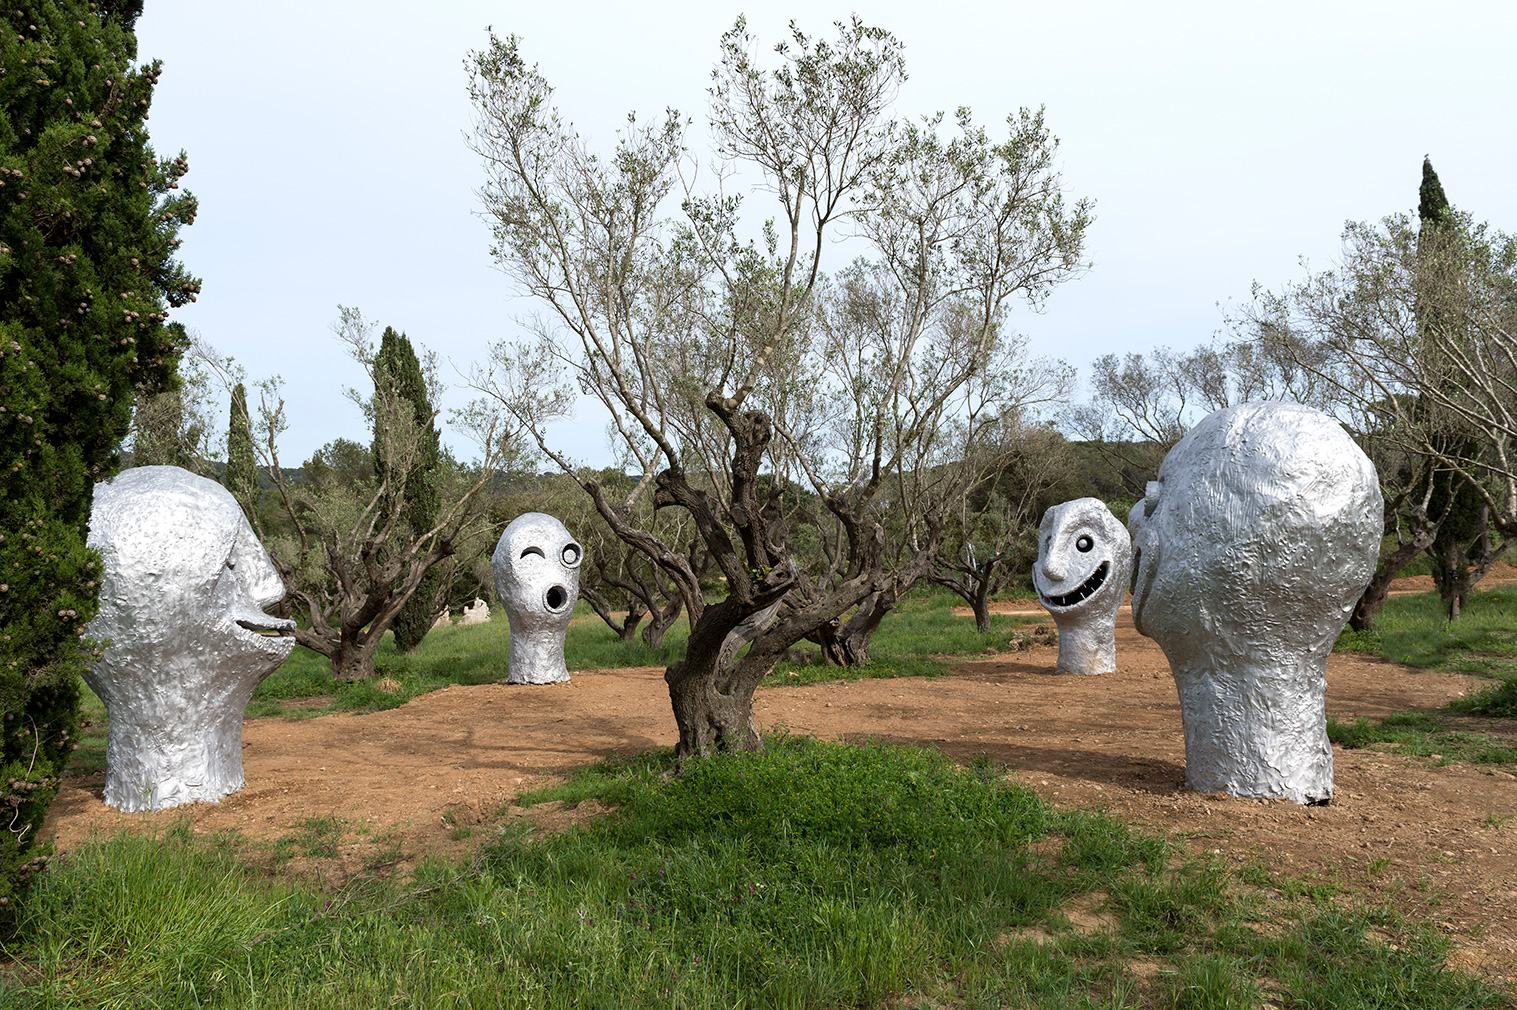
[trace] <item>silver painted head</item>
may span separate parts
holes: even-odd
[[[565,636],[578,596],[578,571],[583,558],[583,549],[557,518],[536,512],[520,515],[505,528],[492,557],[492,569],[498,593],[510,621],[511,635],[508,683],[546,684],[570,680],[563,654]]]
[[[110,640],[102,658],[84,677],[107,707],[110,721],[105,801],[123,810],[157,809],[195,800],[214,800],[243,787],[241,735],[243,712],[256,687],[287,658],[294,646],[293,623],[264,613],[284,597],[285,587],[232,495],[218,484],[174,466],[132,468],[95,488],[88,544],[102,553],[104,569],[99,612],[88,628],[90,636]]]
[[[1041,603],[1051,613],[1059,631],[1058,671],[1079,674],[1109,673],[1115,670],[1115,621],[1129,582],[1131,547],[1127,530],[1099,498],[1082,498],[1051,507],[1043,515],[1039,531],[1039,557],[1033,568],[1033,580]]]
[[[1137,629],[1163,647],[1177,682],[1186,739],[1188,786],[1246,797],[1283,797],[1299,803],[1326,803],[1332,795],[1332,754],[1325,727],[1325,668],[1332,646],[1374,570],[1383,528],[1383,506],[1375,467],[1336,421],[1313,409],[1290,403],[1249,403],[1215,412],[1202,420],[1174,447],[1128,518],[1134,544],[1133,615]]]

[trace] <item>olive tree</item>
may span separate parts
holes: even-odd
[[[1450,211],[1442,226],[1428,229],[1405,215],[1393,215],[1376,224],[1350,223],[1344,231],[1342,263],[1274,293],[1260,290],[1240,318],[1252,338],[1285,348],[1362,419],[1359,431],[1379,448],[1371,453],[1387,487],[1387,532],[1399,536],[1351,622],[1356,627],[1369,627],[1391,577],[1415,555],[1436,545],[1441,527],[1469,495],[1479,504],[1478,527],[1466,532],[1478,545],[1474,568],[1459,571],[1452,592],[1482,576],[1505,545],[1491,543],[1491,528],[1509,540],[1517,531],[1517,285],[1517,240],[1475,222],[1466,214]]]
[[[297,612],[296,642],[329,659],[334,680],[364,680],[374,677],[373,655],[384,633],[438,563],[479,545],[492,529],[484,513],[497,470],[513,449],[512,433],[489,427],[476,431],[482,457],[471,467],[437,467],[434,416],[419,417],[413,400],[378,363],[369,325],[356,309],[341,308],[335,331],[373,383],[371,395],[349,389],[349,396],[362,408],[371,429],[384,435],[371,450],[343,439],[333,445],[329,460],[349,465],[306,465],[306,481],[295,483],[280,463],[278,443],[288,423],[278,376],[260,382],[256,415],[249,421],[273,505],[261,511],[250,501],[241,502],[284,582],[287,602]],[[426,523],[417,523],[404,492],[419,470],[435,465],[429,479],[437,494],[436,510]],[[202,344],[199,350],[231,384],[238,373]]]
[[[684,756],[760,745],[751,704],[755,687],[787,647],[858,606],[884,584],[883,531],[871,504],[894,480],[907,453],[898,450],[982,368],[998,345],[1002,305],[1018,289],[1029,295],[1077,269],[1088,207],[1063,208],[1041,113],[1013,116],[1010,140],[994,143],[961,114],[954,137],[943,137],[941,118],[903,127],[887,115],[903,74],[901,44],[889,33],[854,20],[837,26],[836,40],[815,40],[793,27],[771,70],[760,67],[743,20],[723,36],[712,80],[708,121],[718,160],[715,191],[699,192],[684,120],[675,112],[646,125],[631,117],[611,154],[596,156],[553,107],[551,86],[520,54],[518,39],[496,39],[469,60],[476,124],[471,140],[488,173],[482,193],[497,263],[538,305],[535,348],[500,345],[472,380],[536,435],[543,452],[575,476],[616,538],[651,561],[675,586],[693,625],[685,656],[665,671]],[[824,251],[847,222],[870,245],[908,314],[879,345],[877,406],[886,411],[910,402],[913,419],[873,419],[862,466],[828,444],[822,307]],[[560,369],[604,408],[633,483],[616,495],[548,443],[543,424],[569,407],[570,395],[556,380]],[[848,544],[830,578],[806,572],[795,542],[794,511],[815,495]],[[726,594],[708,603],[690,551],[633,519],[643,497],[686,515]],[[738,169],[759,177],[773,216],[746,238],[743,198],[724,189]],[[966,305],[976,324],[949,332],[940,322],[951,303]],[[930,405],[910,398],[911,382],[938,373]]]

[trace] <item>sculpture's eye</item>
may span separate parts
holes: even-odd
[[[1076,541],[1075,545],[1077,550],[1082,553],[1087,553],[1093,549],[1094,545],[1093,539],[1088,535],[1081,535]]]
[[[520,557],[524,558],[530,555],[534,555],[545,559],[545,553],[540,547],[534,546],[529,546],[522,551]]]
[[[571,543],[565,546],[562,551],[562,560],[564,565],[570,567],[576,566],[581,561],[581,550],[579,545]]]
[[[225,563],[226,568],[231,569],[235,569],[235,564],[234,559],[228,558]]]

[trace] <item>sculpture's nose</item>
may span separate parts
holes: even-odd
[[[544,596],[545,607],[551,612],[556,613],[560,612],[566,607],[569,597],[567,589],[562,585],[554,585],[547,590]]]

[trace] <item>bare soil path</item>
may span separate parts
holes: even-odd
[[[1219,853],[1237,863],[1258,859],[1295,875],[1311,874],[1391,898],[1406,911],[1434,918],[1456,938],[1459,963],[1511,983],[1517,980],[1517,818],[1517,781],[1509,771],[1366,750],[1336,751],[1335,800],[1324,808],[1202,794],[1184,788],[1184,754],[1177,697],[1163,653],[1125,618],[1118,622],[1118,673],[1095,677],[1054,676],[1054,647],[967,660],[942,679],[902,678],[761,689],[755,703],[762,725],[827,738],[866,736],[937,748],[963,761],[984,753],[1007,766],[1015,777],[1059,805],[1104,807],[1126,819],[1182,835],[1191,851]],[[610,754],[628,755],[677,742],[661,668],[580,672],[567,685],[454,687],[420,697],[400,709],[363,715],[330,715],[305,721],[249,720],[243,733],[247,788],[222,801],[153,814],[120,814],[101,803],[102,776],[67,779],[45,829],[65,851],[96,829],[145,828],[187,815],[197,831],[235,829],[260,842],[293,835],[306,818],[339,818],[346,828],[338,858],[308,865],[297,859],[285,870],[342,877],[379,863],[410,862],[427,853],[456,858],[490,834],[488,826],[521,813],[510,801],[521,792]],[[1350,654],[1335,654],[1328,667],[1328,711],[1344,718],[1434,708],[1481,685],[1477,678],[1419,670]],[[562,824],[596,813],[590,804],[573,811],[533,809],[532,817]],[[1491,730],[1517,736],[1512,720],[1493,720]]]

